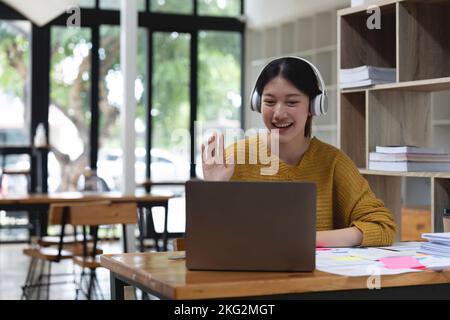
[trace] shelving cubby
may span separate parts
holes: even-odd
[[[450,77],[450,1],[403,1],[398,3],[398,17],[400,33],[398,39],[399,44],[398,49],[399,73],[401,82]]]
[[[410,230],[400,230],[416,224],[417,232],[442,231],[442,209],[450,207],[450,172],[390,172],[369,170],[369,153],[374,151],[377,145],[416,145],[426,147],[440,147],[450,153],[450,0],[379,0],[379,5],[381,16],[381,29],[369,29],[366,22],[371,14],[366,6],[339,10],[337,16],[338,37],[337,70],[368,65],[382,67],[397,68],[396,82],[363,88],[347,89],[340,89],[338,83],[338,145],[352,159],[378,196],[393,213],[399,227],[398,240],[411,234]],[[408,202],[406,189],[410,193],[426,195],[420,204],[413,201]]]

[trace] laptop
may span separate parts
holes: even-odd
[[[313,271],[315,267],[316,221],[316,187],[314,183],[304,182],[218,182],[188,181],[186,185],[186,265],[189,270],[265,271]]]

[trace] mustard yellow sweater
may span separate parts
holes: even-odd
[[[386,246],[392,244],[396,229],[396,226],[390,211],[386,208],[381,200],[377,199],[369,187],[368,182],[364,179],[348,156],[338,149],[315,138],[312,139],[310,145],[297,166],[291,166],[278,159],[279,163],[278,172],[273,175],[263,175],[260,170],[269,167],[268,160],[256,156],[268,151],[265,147],[258,148],[252,147],[260,145],[256,138],[250,138],[238,142],[229,147],[226,152],[230,153],[234,149],[235,170],[231,180],[248,181],[306,181],[315,183],[317,191],[317,230],[320,231],[356,227],[362,232],[363,236],[362,246]],[[245,151],[245,161],[242,160]]]

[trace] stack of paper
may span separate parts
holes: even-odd
[[[413,258],[416,254],[415,250],[418,246],[414,243],[402,246],[402,250],[383,248],[331,248],[318,250],[316,256],[316,269],[323,272],[331,273],[346,276],[356,277],[361,276],[384,275],[390,275],[414,272],[419,272],[424,269],[418,261]]]
[[[441,149],[433,148],[425,148],[413,146],[377,146],[376,151],[369,154],[369,170],[394,171],[410,171],[414,172],[421,171],[450,171],[450,156]]]
[[[450,258],[450,233],[426,233],[421,236],[429,241],[422,244],[419,252],[426,254],[429,254],[435,256],[446,257]]]
[[[391,83],[396,81],[396,69],[392,68],[384,68],[372,66],[365,65],[360,67],[340,70],[340,85],[342,89],[351,88],[364,87],[374,85],[376,84]]]
[[[320,271],[324,272],[353,277],[390,275],[424,271],[429,270],[439,271],[450,268],[450,258],[420,253],[422,242],[400,242],[388,247],[370,248],[322,248],[317,250],[316,255],[316,269]],[[450,242],[450,234],[448,238]]]

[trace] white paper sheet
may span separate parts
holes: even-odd
[[[394,275],[415,272],[421,272],[421,270],[411,269],[390,269],[384,268],[382,264],[372,264],[368,265],[357,265],[341,267],[337,266],[317,267],[317,270],[324,272],[340,275],[342,276],[357,277],[367,276],[368,277],[373,276],[390,275]]]

